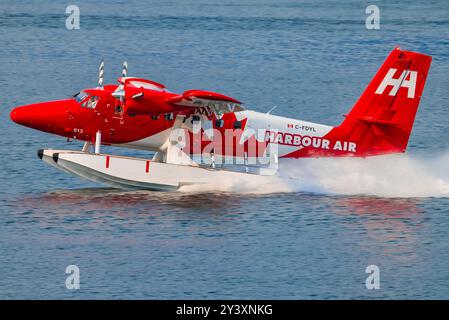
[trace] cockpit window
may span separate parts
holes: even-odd
[[[84,92],[82,91],[77,93],[72,97],[79,103],[81,102],[87,97],[89,96]]]
[[[97,103],[99,99],[99,97],[95,96],[93,96],[83,102],[81,106],[86,108],[93,109],[95,108]]]

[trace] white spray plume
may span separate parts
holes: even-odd
[[[335,195],[369,195],[383,197],[449,197],[449,152],[432,157],[433,158],[405,155],[392,155],[367,158],[323,158],[287,159],[280,162],[279,177],[266,177],[254,180],[249,176],[236,180],[229,181],[225,179],[208,184],[187,186],[180,189],[184,192],[211,192],[216,191],[249,194],[264,194],[284,192],[302,192]]]
[[[280,175],[286,178],[298,180],[297,191],[345,195],[371,195],[383,197],[449,197],[449,153],[445,153],[433,158],[415,157],[407,155],[391,155],[366,158],[327,158],[313,159],[287,160],[284,164],[284,170],[280,171]]]

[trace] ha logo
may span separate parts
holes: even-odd
[[[417,78],[417,71],[404,70],[401,74],[399,78],[393,78],[397,70],[398,69],[390,68],[388,72],[381,83],[377,89],[375,93],[378,94],[383,94],[387,86],[392,86],[392,87],[389,93],[390,96],[396,96],[397,93],[400,87],[408,88],[407,98],[414,98]]]

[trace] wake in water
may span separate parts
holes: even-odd
[[[281,192],[305,192],[334,195],[370,195],[382,197],[449,197],[449,152],[430,158],[406,155],[392,155],[367,158],[327,158],[287,159],[280,162],[279,171],[279,177],[264,177],[259,180],[250,176],[236,181],[216,181],[206,185],[194,185],[181,188],[182,192],[202,192],[219,191],[245,193],[265,194]]]

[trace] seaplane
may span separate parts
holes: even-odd
[[[289,158],[348,157],[366,157],[405,152],[432,59],[429,55],[394,48],[358,100],[339,125],[330,126],[248,110],[239,100],[220,93],[202,90],[188,90],[180,94],[171,92],[163,85],[152,80],[128,76],[128,63],[124,62],[121,76],[116,84],[104,84],[104,61],[100,64],[98,86],[81,90],[70,98],[15,107],[10,114],[12,120],[21,125],[55,135],[84,142],[80,150],[38,150],[37,154],[39,158],[61,170],[89,180],[110,185],[116,188],[134,188],[164,191],[177,190],[186,185],[209,183],[219,184],[225,178],[236,180],[243,178],[277,177],[279,163]],[[101,149],[104,145],[137,149],[148,151],[148,157],[132,157],[101,153]]]

